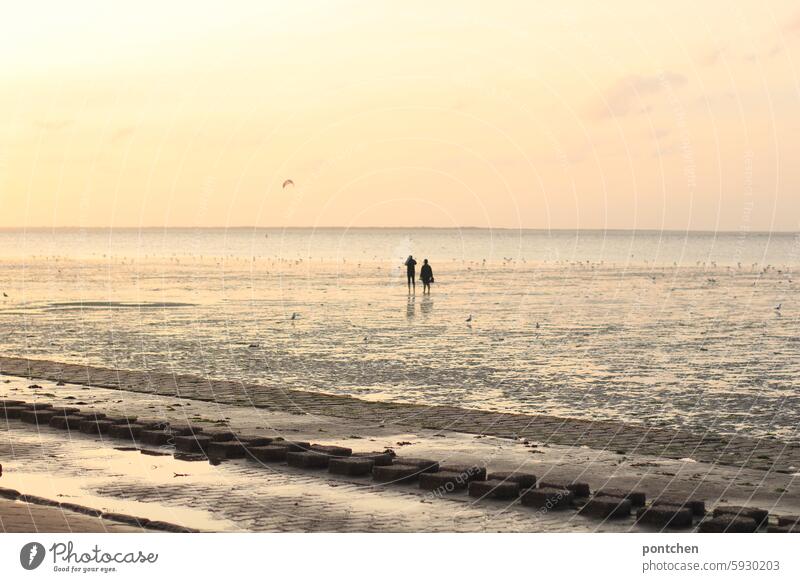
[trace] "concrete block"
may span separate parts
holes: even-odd
[[[141,430],[138,440],[143,443],[154,446],[161,446],[171,444],[173,438],[171,434],[163,430]]]
[[[51,409],[53,404],[42,402],[32,402],[25,405],[30,410],[36,410],[36,411],[40,410]]]
[[[419,458],[395,457],[393,461],[393,465],[402,465],[415,467],[421,472],[429,473],[438,472],[440,467],[438,462],[428,459]]]
[[[416,481],[423,472],[418,466],[394,464],[389,466],[374,466],[372,472],[373,478],[376,482],[387,483],[406,483]]]
[[[18,499],[21,495],[19,491],[10,488],[0,487],[0,498],[2,498],[14,500]]]
[[[80,431],[80,424],[86,420],[86,418],[81,416],[75,416],[71,415],[66,417],[61,417],[60,415],[53,418],[58,424],[57,428],[67,429],[73,431]],[[63,420],[63,425],[61,424],[61,420]]]
[[[220,459],[228,459],[243,458],[247,455],[243,444],[237,441],[225,441],[221,442],[211,441],[207,446],[205,451],[209,458]]]
[[[210,428],[208,429],[203,429],[203,434],[212,437],[213,442],[222,442],[234,440],[235,435],[232,431],[224,429],[216,428]]]
[[[725,515],[731,515],[753,519],[759,527],[766,525],[768,521],[769,514],[767,510],[755,508],[739,506],[718,506],[713,511],[713,517],[717,517]]]
[[[124,514],[109,512],[107,512],[102,514],[101,518],[109,520],[127,524],[140,527],[144,527],[152,521],[147,518],[132,516]]]
[[[501,499],[506,500],[516,499],[520,493],[520,486],[517,482],[506,480],[507,481],[495,480],[489,480],[485,481],[470,481],[468,488],[468,494],[472,497]]]
[[[6,407],[27,407],[27,402],[20,400],[6,399],[2,399],[0,402],[0,412],[2,412],[2,409]]]
[[[632,505],[630,500],[610,497],[594,497],[587,500],[585,504],[579,509],[579,513],[585,516],[603,519],[613,519],[624,518],[630,516]]]
[[[26,410],[21,414],[20,419],[23,423],[34,424],[38,426],[44,426],[48,425],[51,418],[58,414],[49,410]]]
[[[299,441],[289,441],[287,440],[275,445],[277,446],[282,446],[286,447],[288,452],[308,452],[312,446],[309,442]]]
[[[646,503],[646,494],[641,491],[633,491],[625,489],[606,488],[596,492],[596,496],[611,497],[630,500],[633,507],[643,507]]]
[[[392,465],[395,457],[393,453],[385,451],[383,452],[363,452],[353,453],[353,457],[362,458],[366,458],[372,460],[375,466],[385,466]]]
[[[288,450],[285,446],[279,446],[268,445],[266,446],[249,448],[247,451],[252,459],[262,462],[280,462],[285,461]]]
[[[191,435],[175,436],[173,439],[175,447],[178,451],[189,452],[204,452],[212,442],[212,437],[200,434],[189,434]]]
[[[437,492],[442,494],[466,489],[470,481],[469,476],[466,472],[456,472],[441,470],[439,472],[433,473],[421,473],[419,479],[419,485],[420,489]]]
[[[699,524],[698,531],[702,533],[752,533],[758,530],[757,522],[753,519],[748,517],[739,517],[729,514],[725,514],[704,520]]]
[[[7,419],[19,419],[23,412],[30,410],[29,408],[20,406],[10,406],[5,408],[5,415]]]
[[[692,526],[693,520],[692,510],[685,506],[660,504],[647,507],[642,507],[637,510],[636,519],[638,524],[659,528],[688,528]]]
[[[287,452],[286,459],[289,465],[293,467],[308,469],[322,469],[327,468],[331,459],[334,458],[327,454],[315,451],[309,451],[305,452]]]
[[[115,424],[110,427],[108,431],[110,437],[128,440],[135,440],[140,437],[141,433],[145,428],[141,425],[132,423],[130,424]]]
[[[778,516],[777,519],[778,526],[791,526],[800,527],[800,516],[787,515],[785,516]]]
[[[565,509],[571,506],[574,497],[574,493],[567,489],[561,489],[546,487],[541,487],[537,489],[532,488],[523,491],[521,498],[522,505],[535,508],[541,510],[552,510]]]
[[[685,499],[679,496],[667,497],[663,497],[663,496],[651,502],[653,506],[663,505],[680,506],[688,508],[694,516],[701,517],[706,514],[705,501],[703,500],[692,498]]]
[[[330,473],[349,476],[357,476],[370,475],[375,462],[371,458],[353,457],[334,457],[329,460],[328,469]]]
[[[580,498],[585,498],[590,497],[591,494],[589,485],[587,483],[579,482],[570,482],[549,481],[545,482],[540,482],[538,486],[543,487],[559,489],[567,489],[573,492],[574,496]]]
[[[98,420],[106,418],[106,414],[98,411],[90,410],[86,410],[77,413],[74,415],[83,417],[85,419],[96,419]]]
[[[80,409],[76,407],[61,406],[55,407],[49,409],[57,413],[65,416],[70,415],[74,415],[80,412]]]
[[[519,484],[520,489],[527,489],[536,486],[537,478],[535,474],[512,471],[507,471],[505,472],[493,472],[487,475],[487,480],[506,481],[510,481]]]
[[[487,476],[487,468],[482,466],[450,463],[445,464],[440,464],[439,471],[444,472],[461,473],[466,481],[485,481]]]
[[[246,449],[253,447],[265,446],[270,445],[275,441],[275,437],[271,437],[252,435],[239,435],[238,440],[244,444]]]
[[[312,444],[310,449],[313,451],[335,457],[348,457],[352,455],[352,449],[346,447],[331,445]]]
[[[73,503],[62,503],[58,504],[62,509],[76,512],[95,517],[99,517],[102,515],[102,511],[92,508]]]
[[[202,428],[186,424],[173,424],[171,423],[167,430],[174,436],[185,436],[193,434],[202,434]]]
[[[80,432],[88,434],[106,434],[114,422],[103,419],[99,420],[93,419],[84,419],[80,423],[79,428]]]

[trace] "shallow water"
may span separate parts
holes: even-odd
[[[348,394],[367,399],[383,399],[655,424],[799,440],[800,408],[800,305],[795,275],[800,263],[800,245],[795,235],[628,232],[575,232],[452,230],[242,230],[0,231],[0,292],[0,336],[5,354],[140,369],[165,369],[261,383],[268,388],[283,387]],[[431,259],[436,279],[431,296],[408,295],[401,263],[409,253]]]

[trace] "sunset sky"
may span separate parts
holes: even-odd
[[[800,230],[800,5],[796,2],[437,2],[192,2],[20,2],[3,6],[0,26],[0,226],[402,226],[747,230]],[[286,178],[294,179],[295,187],[280,188]]]

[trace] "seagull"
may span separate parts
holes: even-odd
[[[472,314],[470,314],[466,320],[467,324],[468,323],[472,322],[473,318]]]
[[[782,304],[783,303],[778,303],[774,308],[774,310],[779,311],[781,310]]]
[[[284,189],[288,186],[294,186],[294,184],[293,180],[289,179],[288,179],[284,181],[282,185],[282,189]]]
[[[299,318],[299,313],[295,312],[293,312],[290,319],[293,320],[295,320]]]

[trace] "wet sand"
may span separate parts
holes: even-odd
[[[0,485],[51,499],[64,499],[106,511],[134,515],[207,531],[642,531],[632,520],[596,521],[572,512],[552,512],[543,515],[509,502],[479,500],[460,494],[436,498],[414,486],[386,487],[366,479],[338,477],[325,472],[308,472],[281,465],[263,465],[245,460],[230,460],[219,465],[178,460],[167,449],[165,455],[142,454],[141,449],[108,437],[79,434],[66,437],[64,431],[9,421],[0,432],[0,453],[5,469]],[[332,416],[293,413],[95,387],[6,377],[0,387],[2,397],[53,403],[181,422],[227,423],[236,431],[348,446],[357,451],[394,450],[398,455],[485,464],[492,470],[532,471],[542,480],[578,480],[588,482],[594,490],[615,486],[646,491],[650,499],[663,493],[703,498],[709,508],[719,503],[761,507],[776,515],[800,514],[796,477],[790,474],[608,450],[495,437],[377,423],[366,426],[363,422]]]

